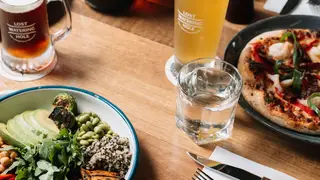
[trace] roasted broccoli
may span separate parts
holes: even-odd
[[[77,115],[77,104],[74,97],[66,93],[62,93],[58,94],[54,99],[53,104],[54,107],[62,107],[71,112],[75,115]]]
[[[74,114],[63,107],[59,106],[57,107],[55,107],[53,111],[50,115],[49,118],[53,120],[58,128],[61,129],[65,128],[69,129],[73,131],[76,130],[77,126],[76,121]]]

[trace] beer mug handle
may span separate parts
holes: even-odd
[[[47,0],[47,3],[54,1],[61,1],[59,2],[63,3],[66,13],[66,23],[64,28],[59,30],[51,35],[51,39],[53,45],[54,44],[58,41],[63,39],[68,35],[72,28],[72,20],[70,7],[68,2],[66,1],[68,0]]]

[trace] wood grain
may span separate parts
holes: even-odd
[[[48,76],[38,81],[21,83],[0,78],[0,90],[11,89],[19,89],[32,86],[55,84],[69,85],[87,89],[102,95],[116,104],[126,113],[136,129],[142,150],[140,165],[138,169],[136,179],[189,179],[198,166],[185,155],[186,150],[196,152],[205,156],[209,156],[215,146],[218,145],[247,158],[305,180],[315,179],[320,176],[320,166],[318,153],[319,148],[280,136],[259,124],[246,114],[242,109],[238,108],[233,135],[231,139],[206,147],[200,147],[196,145],[184,135],[181,131],[176,128],[174,119],[176,90],[166,79],[164,72],[165,60],[172,55],[173,49],[170,47],[116,28],[73,12],[74,26],[73,31],[67,39],[57,44],[56,48],[59,56],[59,63],[55,70]]]
[[[87,89],[105,97],[120,107],[126,114],[133,124],[137,132],[141,150],[141,157],[135,180],[148,179],[152,180],[157,179],[161,180],[174,179],[179,180],[190,179],[198,166],[184,154],[188,150],[208,157],[216,146],[218,145],[244,157],[278,170],[300,179],[307,180],[315,180],[320,178],[320,147],[300,142],[280,135],[263,126],[254,120],[239,107],[237,111],[233,136],[229,140],[202,147],[195,145],[189,138],[176,128],[174,119],[176,90],[168,81],[165,76],[164,69],[165,62],[173,54],[172,43],[172,17],[166,17],[162,19],[157,17],[112,17],[94,12],[86,6],[81,1],[75,0],[73,7],[73,30],[69,37],[56,45],[59,61],[57,66],[51,74],[38,81],[21,83],[8,80],[0,77],[0,90],[17,89],[42,85],[69,85]],[[221,49],[223,49],[234,34],[242,29],[245,25],[236,25],[226,22],[221,42]],[[259,6],[264,1],[256,1]],[[223,55],[223,50],[219,52]],[[56,27],[60,26],[59,22]]]
[[[83,15],[118,28],[135,34],[160,43],[173,47],[173,32],[174,24],[173,13],[173,9],[168,9],[168,12],[159,14],[151,15],[137,16],[132,16],[128,14],[120,14],[112,15],[99,12],[95,11],[85,4],[84,0],[69,0],[72,5],[72,11]],[[235,34],[247,25],[238,25],[230,23],[226,21],[224,26],[219,48],[218,51],[218,56],[223,57],[225,48],[227,44]],[[255,0],[255,17],[252,23],[265,18],[275,15],[275,13],[264,11],[263,6],[266,0]]]

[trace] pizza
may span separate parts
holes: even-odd
[[[290,29],[286,30],[278,30],[266,32],[256,37],[249,42],[243,50],[239,58],[238,67],[239,71],[242,76],[244,85],[242,91],[242,95],[253,108],[267,118],[277,124],[290,129],[304,133],[320,135],[320,41],[320,30],[296,29]]]

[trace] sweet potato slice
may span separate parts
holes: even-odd
[[[81,168],[81,175],[83,179],[84,180],[119,180],[122,178],[120,178],[118,173],[112,172],[101,170],[88,170]]]

